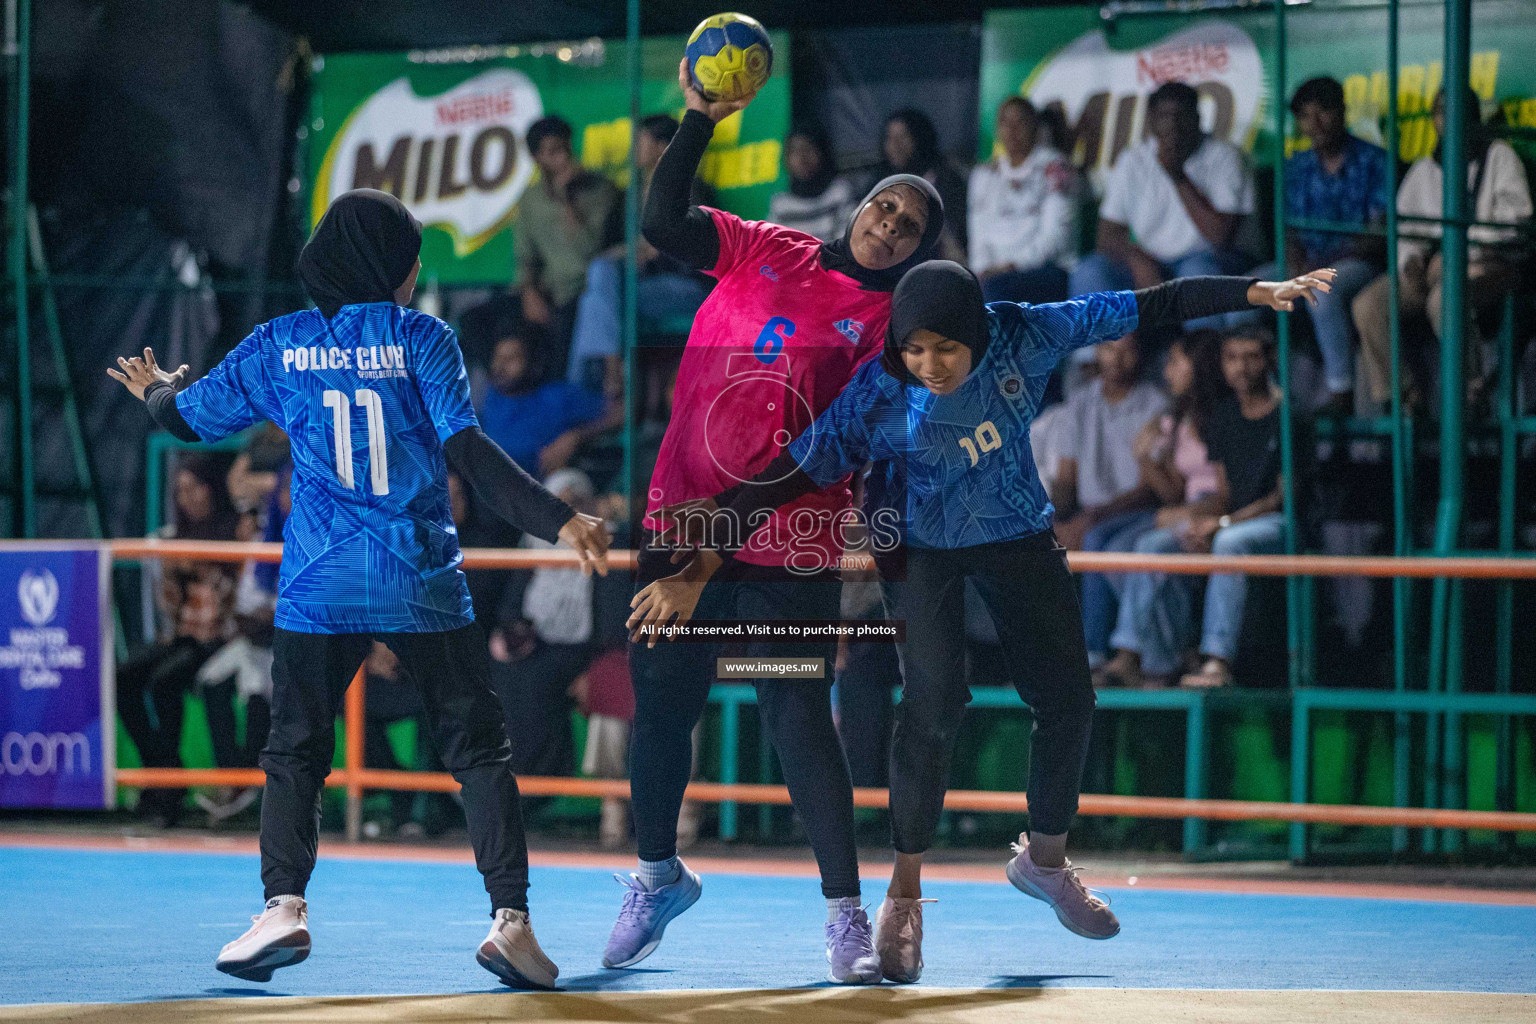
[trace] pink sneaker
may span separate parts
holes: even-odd
[[[1043,868],[1035,865],[1029,856],[1027,838],[1021,834],[1019,843],[1010,844],[1016,855],[1005,867],[1006,876],[1018,890],[1051,906],[1059,920],[1068,930],[1088,939],[1110,939],[1119,933],[1119,921],[1109,908],[1108,901],[1083,885],[1069,861],[1061,868]]]
[[[477,962],[495,975],[507,986],[522,989],[554,989],[559,972],[558,968],[545,954],[534,935],[527,911],[504,908],[496,911],[491,929],[476,953]]]
[[[902,898],[887,896],[878,910],[875,929],[875,948],[880,961],[882,975],[888,981],[895,983],[914,983],[919,980],[924,966],[922,955],[923,919],[921,904],[936,902],[932,899]]]

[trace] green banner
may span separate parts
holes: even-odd
[[[512,240],[518,200],[536,175],[524,139],[528,125],[545,114],[558,114],[573,124],[575,149],[584,164],[625,186],[630,132],[626,42],[591,40],[584,42],[404,53],[348,54],[315,58],[308,152],[311,227],[336,195],[356,187],[377,187],[400,197],[425,225],[422,281],[435,277],[442,284],[507,282],[515,272]],[[765,217],[769,197],[781,187],[781,144],[789,123],[789,35],[774,32],[774,74],[748,109],[719,124],[700,173],[716,189],[722,207],[749,218]],[[642,40],[642,113],[682,114],[684,104],[676,73],[685,46],[683,36]]]
[[[980,159],[992,156],[995,106],[1006,96],[1022,92],[1041,108],[1058,106],[1068,123],[1074,159],[1098,181],[1124,148],[1142,137],[1146,97],[1161,83],[1178,79],[1196,86],[1202,94],[1202,121],[1207,130],[1246,149],[1260,165],[1273,161],[1275,15],[1273,9],[1207,14],[1125,14],[1107,21],[1098,6],[988,12],[983,25]],[[1381,143],[1387,106],[1387,11],[1384,5],[1346,6],[1317,3],[1286,7],[1286,93],[1311,76],[1330,75],[1344,83],[1349,129],[1362,137]],[[1536,23],[1529,0],[1484,0],[1473,4],[1471,86],[1483,100],[1485,118],[1497,106],[1510,126],[1536,126]],[[1401,156],[1408,161],[1432,152],[1437,139],[1427,113],[1443,76],[1443,4],[1405,2],[1400,9],[1400,66]],[[1288,137],[1288,152],[1298,141]]]

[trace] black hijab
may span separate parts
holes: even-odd
[[[178,461],[177,470],[187,472],[198,479],[210,494],[210,514],[202,520],[193,520],[188,517],[178,503],[174,503],[173,521],[176,539],[193,540],[235,540],[240,517],[231,500],[227,484],[227,476],[232,460],[208,452],[183,457]]]
[[[863,289],[874,291],[893,291],[906,271],[931,258],[937,248],[944,225],[944,205],[937,190],[927,180],[914,175],[898,174],[881,179],[855,207],[841,238],[822,244],[821,263],[824,268],[838,271],[858,281]],[[927,221],[923,235],[912,255],[900,263],[884,270],[872,270],[858,263],[851,252],[851,237],[854,225],[864,207],[883,190],[898,185],[905,186],[919,192],[927,200]]]
[[[837,168],[828,133],[818,124],[806,122],[795,124],[785,138],[801,137],[810,143],[819,153],[820,160],[818,172],[811,177],[802,179],[791,176],[789,182],[790,192],[797,197],[809,199],[819,197],[829,187],[836,176]]]
[[[971,271],[958,263],[946,260],[933,260],[921,264],[906,274],[894,292],[890,319],[882,355],[882,367],[904,382],[909,377],[900,351],[907,338],[917,330],[926,329],[965,345],[971,350],[973,370],[980,364],[987,350],[989,335],[981,286]]]
[[[420,253],[422,227],[400,200],[385,192],[371,189],[354,189],[338,197],[324,215],[299,256],[298,274],[307,293],[328,320],[344,306],[359,303],[394,301],[395,290],[406,281]]]
[[[905,172],[921,175],[926,174],[942,161],[937,132],[933,122],[924,112],[911,108],[905,108],[895,112],[888,118],[882,131],[880,148],[883,167],[892,173]],[[884,135],[892,122],[901,122],[914,140],[914,149],[911,159],[906,166],[898,168],[884,158]]]

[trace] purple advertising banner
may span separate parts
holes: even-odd
[[[16,543],[0,545],[0,807],[112,807],[115,758],[115,716],[112,650],[109,637],[108,592],[110,553],[102,546]]]

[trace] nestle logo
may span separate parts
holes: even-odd
[[[776,282],[779,280],[777,274],[771,266],[763,265],[760,269],[760,273],[771,280]]]

